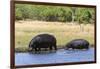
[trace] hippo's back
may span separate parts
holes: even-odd
[[[38,40],[41,42],[56,42],[56,38],[52,35],[48,34],[40,34],[35,37],[40,39]]]

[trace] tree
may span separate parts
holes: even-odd
[[[77,7],[71,7],[71,11],[72,15],[71,18],[72,16],[72,21],[70,22],[74,23],[75,19],[75,14],[77,9],[75,8]]]
[[[21,4],[16,4],[15,9],[16,16],[16,20],[21,20],[30,19],[34,20],[49,21],[55,21],[66,22],[64,23],[69,22],[73,22],[71,23],[78,22],[80,24],[94,23],[95,19],[95,12],[93,8],[85,8],[73,7],[69,7],[57,6],[53,7],[55,6],[49,6],[39,5],[35,5]]]
[[[17,8],[15,13],[17,14],[15,14],[16,20],[22,20],[22,13],[19,8]]]

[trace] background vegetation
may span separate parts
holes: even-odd
[[[29,19],[33,20],[46,21],[54,21],[58,22],[56,21],[63,22],[71,22],[86,23],[84,24],[89,23],[94,23],[95,16],[94,18],[95,12],[93,8],[84,8],[80,7],[82,8],[78,7],[80,8],[76,7],[70,7],[64,6],[66,7],[62,6],[63,7],[59,6],[55,6],[57,7],[51,6],[45,5],[47,6],[41,5],[35,5],[21,4],[16,4],[16,9],[15,10],[16,16],[16,20],[24,20]]]

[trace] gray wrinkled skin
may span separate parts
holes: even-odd
[[[40,34],[36,36],[30,41],[29,46],[29,50],[31,47],[31,50],[40,51],[41,51],[41,48],[49,48],[51,51],[54,47],[55,50],[57,50],[56,43],[56,39],[53,35],[47,34]]]
[[[89,49],[89,42],[87,40],[81,39],[76,39],[74,40],[73,40],[66,44],[66,49],[70,49],[68,48],[75,49]]]

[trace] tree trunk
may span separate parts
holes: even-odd
[[[84,32],[84,28],[83,24],[79,24],[80,26],[80,31],[83,32]]]

